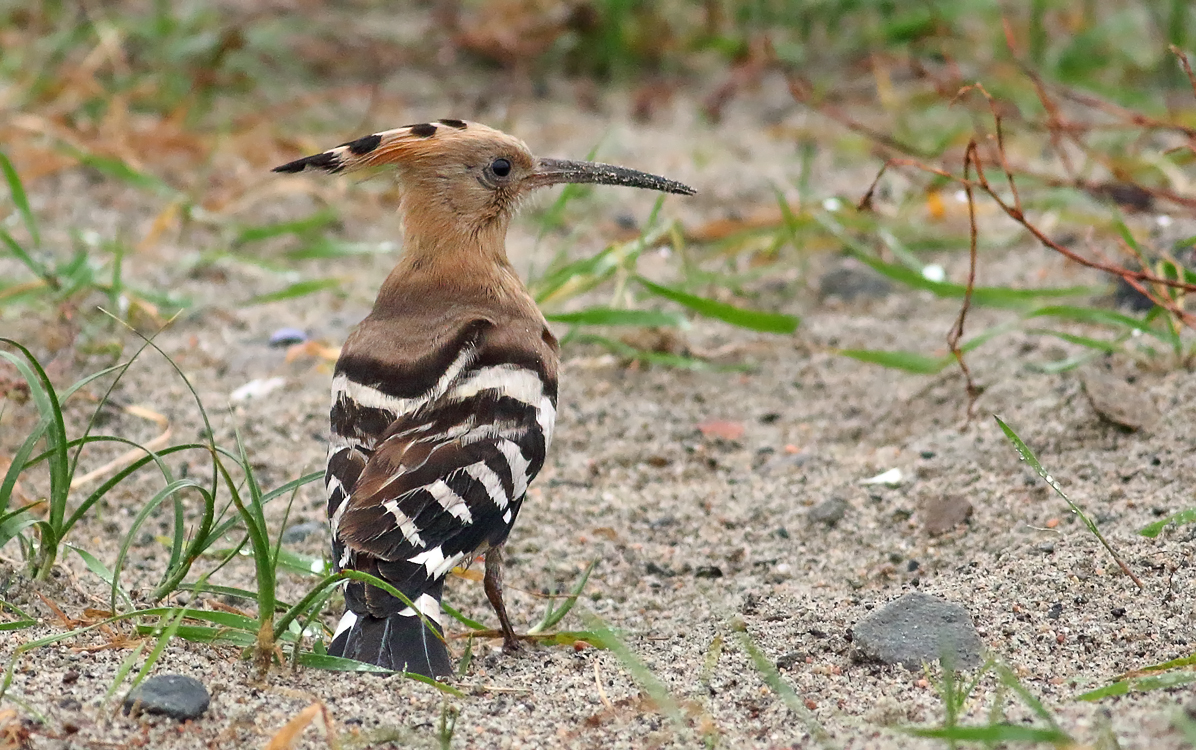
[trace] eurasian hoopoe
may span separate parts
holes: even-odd
[[[402,671],[440,677],[453,672],[440,627],[442,586],[449,571],[485,551],[484,590],[500,621],[506,651],[519,647],[502,598],[502,547],[515,521],[529,483],[542,468],[556,418],[558,343],[506,256],[505,237],[517,200],[531,189],[561,183],[597,183],[632,186],[688,195],[695,191],[677,182],[622,167],[534,157],[522,141],[478,123],[446,119],[375,133],[274,169],[292,174],[310,168],[336,173],[386,165],[398,170],[405,252],[382,286],[372,311],[345,341],[333,378],[330,441],[325,479],[335,567],[367,572],[392,584],[414,604],[414,609],[380,588],[350,580],[345,591],[346,608],[328,652]]]

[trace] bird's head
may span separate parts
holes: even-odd
[[[310,169],[336,173],[386,167],[397,169],[403,197],[401,208],[409,237],[453,236],[502,237],[519,198],[537,188],[563,183],[590,183],[629,186],[686,195],[696,192],[684,184],[644,172],[605,164],[535,157],[521,140],[485,125],[459,120],[443,119],[436,122],[411,125],[366,136],[321,153],[275,167],[274,172],[295,173]]]

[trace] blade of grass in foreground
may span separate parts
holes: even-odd
[[[1134,692],[1145,692],[1154,690],[1165,689],[1196,683],[1196,671],[1184,670],[1153,676],[1146,676],[1121,680],[1101,688],[1087,692],[1077,696],[1077,700],[1094,701],[1108,697],[1125,695]]]
[[[606,648],[615,654],[656,705],[658,709],[674,722],[681,733],[688,736],[689,728],[681,708],[665,686],[615,632],[611,630],[601,618],[589,612],[582,612],[580,616],[593,633],[599,636]]]
[[[1119,566],[1141,590],[1145,587],[1143,583],[1129,568],[1112,548],[1096,525],[1062,490],[1054,479],[1042,466],[1034,454],[1020,438],[1001,418],[994,415],[994,418],[1020,455],[1022,460],[1026,461],[1031,467],[1067,504],[1108,552]]]
[[[41,242],[37,224],[31,209],[21,180],[13,165],[5,153],[0,150],[0,170],[4,173],[5,179],[9,187],[12,200],[22,218],[34,246],[38,246]]]
[[[770,689],[780,696],[785,705],[805,724],[811,738],[825,747],[832,747],[829,736],[810,710],[793,689],[782,677],[774,664],[759,648],[744,629],[733,629],[741,646],[750,658],[754,666]]]

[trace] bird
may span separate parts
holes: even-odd
[[[477,122],[442,119],[374,133],[274,168],[279,173],[321,172],[339,174],[368,169],[395,170],[404,243],[396,265],[383,282],[372,310],[347,337],[334,370],[331,389],[330,432],[325,484],[334,569],[367,573],[389,583],[403,598],[356,578],[346,581],[345,608],[327,652],[407,673],[442,679],[454,672],[443,633],[441,600],[447,573],[484,555],[484,591],[498,618],[506,653],[521,649],[503,599],[503,550],[531,482],[543,466],[555,424],[560,363],[558,341],[506,255],[505,236],[519,200],[533,190],[562,183],[621,185],[692,196],[693,188],[660,176],[608,164],[535,157],[522,140]]]

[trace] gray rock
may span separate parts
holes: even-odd
[[[292,525],[284,530],[281,538],[282,542],[288,544],[302,541],[311,535],[321,533],[326,526],[323,522],[313,521],[309,521]]]
[[[808,510],[808,520],[817,523],[822,523],[828,526],[833,526],[841,520],[850,506],[844,499],[838,496],[833,496]]]
[[[153,676],[144,681],[126,696],[123,705],[125,713],[136,715],[142,713],[160,714],[183,721],[198,718],[209,708],[210,696],[205,686],[198,680],[189,676],[173,674]]]
[[[981,662],[982,643],[969,614],[963,606],[927,594],[915,592],[905,595],[872,613],[854,626],[852,633],[854,645],[864,659],[889,664],[901,664],[912,670],[920,669],[923,663],[935,663],[945,655],[956,668],[968,669],[978,667]]]
[[[890,293],[892,285],[887,279],[857,261],[849,260],[842,265],[824,274],[819,281],[819,290],[821,298],[836,297],[846,302],[861,298],[882,298]]]

